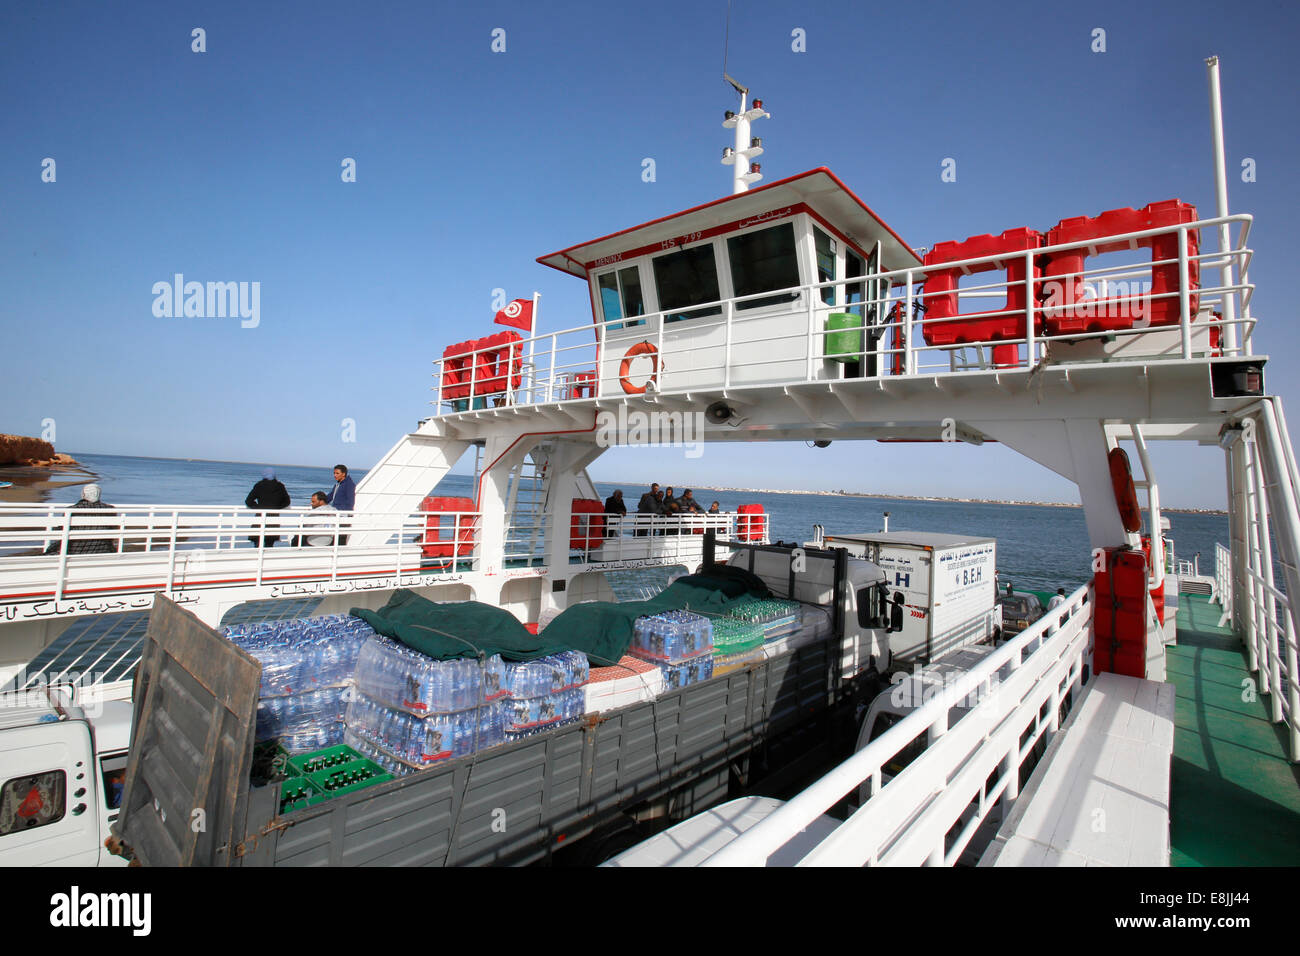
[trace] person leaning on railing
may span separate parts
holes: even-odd
[[[116,527],[98,519],[114,517],[111,505],[101,500],[101,490],[97,484],[89,484],[83,488],[82,498],[72,505],[72,509],[100,509],[109,510],[109,514],[95,516],[97,520],[90,524],[72,522],[69,526],[69,532],[110,529],[117,531]],[[87,539],[69,538],[68,555],[81,554],[114,553],[118,551],[117,541],[112,539]],[[59,554],[61,547],[61,541],[54,541],[46,549],[44,554]]]
[[[608,528],[606,533],[607,537],[616,537],[620,532],[621,519],[627,514],[627,507],[623,500],[623,490],[617,489],[604,502],[604,513],[608,516],[607,521]]]
[[[263,479],[256,483],[246,498],[246,507],[263,512],[262,518],[266,517],[265,512],[284,509],[290,507],[291,499],[284,485],[276,479],[274,469],[266,468],[263,472]],[[255,546],[272,547],[279,539],[278,535],[259,537],[255,535],[248,538]],[[277,528],[278,524],[262,522],[262,528]]]

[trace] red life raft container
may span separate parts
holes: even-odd
[[[736,527],[738,540],[748,542],[757,542],[762,540],[766,526],[764,507],[760,504],[742,504],[737,509]]]
[[[442,396],[444,400],[464,399],[470,396],[473,357],[472,353],[477,346],[477,339],[451,345],[445,348],[443,354],[442,387]]]
[[[1043,328],[1048,335],[1070,334],[1177,325],[1181,314],[1177,232],[1105,243],[1050,254],[1044,268]],[[1196,206],[1175,199],[1153,203],[1139,210],[1124,208],[1106,211],[1095,217],[1074,217],[1061,220],[1047,235],[1047,245],[1080,242],[1127,233],[1194,222],[1197,218]],[[1099,299],[1084,299],[1085,281],[1079,276],[1088,257],[1140,247],[1151,249],[1152,261],[1174,260],[1152,268],[1151,291],[1145,294]],[[1199,261],[1189,258],[1190,317],[1194,317],[1198,309]],[[1199,243],[1197,231],[1188,232],[1187,254],[1191,257],[1198,255]]]
[[[603,503],[596,499],[572,499],[570,548],[583,551],[599,548],[603,541],[606,522]]]
[[[937,243],[926,255],[925,316],[922,332],[926,342],[933,346],[946,346],[1013,339],[1027,338],[1025,315],[1027,299],[1025,252],[1042,246],[1042,233],[1026,228],[1005,230],[1000,236],[984,235],[974,236],[960,242],[950,241]],[[1006,273],[1007,301],[1001,308],[973,313],[959,313],[958,284],[961,276],[1004,269]],[[993,346],[994,366],[1001,368],[1019,365],[1019,346],[1011,344]],[[1003,254],[1008,257],[986,263],[942,269],[931,268],[947,262]],[[1039,262],[1034,259],[1032,279],[1037,280],[1042,272]],[[1035,329],[1041,324],[1036,315]]]
[[[521,382],[522,356],[521,335],[511,330],[506,330],[477,341],[477,371],[473,390],[476,396],[495,394],[518,388]]]
[[[427,558],[448,557],[470,555],[473,551],[476,526],[476,516],[459,512],[474,512],[474,499],[466,497],[440,497],[428,496],[420,502],[419,511],[431,513],[426,520],[426,529],[421,542],[422,555]],[[447,520],[447,528],[442,524]]]
[[[1146,679],[1146,609],[1148,597],[1147,561],[1143,552],[1125,548],[1107,548],[1105,552],[1105,567],[1095,573],[1093,619],[1095,640],[1094,665],[1097,672],[1109,672]]]

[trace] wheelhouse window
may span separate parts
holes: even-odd
[[[735,296],[739,297],[779,289],[789,289],[800,284],[793,223],[784,224],[748,233],[728,239],[728,255]],[[788,302],[798,296],[797,291],[736,303],[739,311]]]
[[[609,330],[646,324],[644,319],[623,322],[622,320],[644,315],[645,309],[638,267],[634,265],[598,276],[597,280],[603,316]]]
[[[817,279],[818,283],[835,281],[838,277],[836,260],[837,242],[823,231],[814,226],[815,248],[817,271]],[[824,304],[834,304],[836,290],[834,286],[828,286],[820,289],[821,298]]]
[[[652,261],[659,304],[665,323],[721,314],[720,305],[687,311],[691,306],[716,301],[720,298],[716,261],[712,244],[705,244],[659,256]]]

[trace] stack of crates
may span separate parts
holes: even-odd
[[[393,775],[348,746],[336,746],[295,757],[289,761],[287,771],[291,775],[281,783],[281,799],[280,810],[282,814],[317,804],[325,800],[393,779]]]

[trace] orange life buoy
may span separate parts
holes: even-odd
[[[632,346],[625,354],[620,366],[620,383],[625,393],[630,394],[641,394],[645,393],[650,382],[654,382],[659,369],[658,352],[655,346],[646,340]],[[653,370],[646,384],[639,386],[632,385],[628,378],[632,361],[636,356],[647,355],[651,358]]]
[[[1122,448],[1113,448],[1108,455],[1108,462],[1114,495],[1124,529],[1130,533],[1138,531],[1141,526],[1141,514],[1128,456]]]

